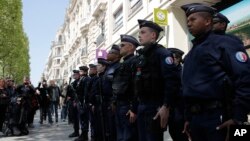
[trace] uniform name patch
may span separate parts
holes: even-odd
[[[246,62],[248,58],[248,57],[244,52],[238,51],[235,56],[236,56],[236,59],[240,62]]]
[[[170,64],[169,65],[173,64],[173,62],[174,62],[172,57],[166,57],[165,60],[166,64]]]

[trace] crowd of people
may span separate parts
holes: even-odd
[[[9,80],[6,88],[3,80],[0,81],[1,98],[7,96],[12,97],[13,93],[24,94],[28,94],[27,125],[32,126],[35,111],[37,108],[32,96],[39,96],[38,101],[40,108],[40,123],[42,124],[48,114],[49,123],[53,123],[51,114],[55,114],[55,122],[58,122],[58,107],[60,96],[62,112],[61,117],[64,122],[68,116],[68,122],[73,124],[73,133],[69,135],[70,138],[76,137],[76,141],[89,141],[88,132],[91,132],[91,140],[98,141],[163,141],[163,133],[168,128],[173,141],[223,141],[228,139],[228,132],[227,128],[232,125],[243,125],[247,120],[247,115],[250,111],[250,61],[242,42],[236,37],[225,33],[229,20],[222,13],[217,13],[215,9],[198,3],[185,5],[181,7],[185,12],[187,17],[187,26],[190,32],[195,38],[192,40],[193,46],[184,59],[182,57],[184,52],[176,48],[166,48],[158,44],[163,28],[152,21],[138,20],[139,28],[139,41],[132,36],[122,34],[120,37],[120,45],[112,45],[112,48],[108,51],[107,59],[99,58],[97,64],[89,64],[89,66],[82,66],[77,70],[73,70],[73,83],[71,79],[60,88],[56,86],[53,80],[48,87],[45,80],[35,89],[26,78],[24,84],[14,89],[9,89]],[[1,112],[5,113],[8,108],[1,105]],[[2,125],[5,116],[1,114],[0,123]],[[137,49],[138,46],[144,46],[140,49]]]

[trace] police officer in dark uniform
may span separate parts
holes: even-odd
[[[76,90],[77,96],[79,101],[78,104],[78,112],[81,128],[82,132],[81,135],[74,141],[88,141],[88,136],[89,120],[89,116],[87,108],[88,102],[87,96],[88,91],[87,87],[88,88],[89,79],[88,72],[89,68],[86,66],[82,66],[80,67],[79,68],[80,80],[78,82]]]
[[[233,124],[239,124],[247,120],[247,115],[249,111],[250,91],[250,62],[245,50],[244,47],[235,40],[227,36],[215,34],[212,32],[214,9],[203,5],[191,6],[186,9],[187,25],[190,32],[195,38],[192,42],[193,46],[189,53],[185,57],[182,80],[183,94],[185,98],[187,110],[187,118],[188,122],[186,122],[184,131],[187,132],[188,126],[189,124],[192,141],[224,141],[226,137],[225,128]],[[226,120],[224,117],[225,109],[229,115]],[[233,98],[225,102],[224,101],[230,98],[230,93],[233,93]],[[225,103],[231,105],[231,110],[227,108]],[[228,91],[231,87],[232,91]]]
[[[178,68],[178,84],[172,87],[176,87],[176,92],[174,96],[173,95],[173,100],[174,102],[172,108],[170,109],[169,126],[169,132],[173,140],[174,141],[188,141],[188,137],[187,135],[182,133],[184,125],[185,120],[184,117],[184,106],[183,102],[184,102],[182,93],[181,84],[182,63],[183,62],[182,57],[184,53],[182,50],[175,48],[169,48],[167,49],[173,53],[174,61],[175,64]]]
[[[213,29],[214,33],[221,35],[225,35],[232,38],[236,40],[241,44],[243,44],[241,40],[237,37],[231,34],[226,34],[226,32],[227,26],[230,22],[226,16],[220,13],[216,13],[213,18]]]
[[[138,20],[140,28],[139,35],[140,44],[145,47],[139,52],[138,61],[136,64],[136,80],[135,85],[136,93],[139,99],[138,112],[138,117],[139,141],[163,141],[163,133],[167,125],[168,118],[169,114],[169,107],[171,106],[172,98],[171,98],[175,93],[174,87],[176,83],[178,77],[177,68],[174,63],[173,54],[161,45],[157,43],[157,41],[159,34],[163,30],[160,26],[155,23],[151,21],[142,20]]]
[[[105,71],[106,71],[109,64],[109,63],[106,59],[102,58],[98,58],[98,62],[97,67],[98,78],[94,84],[92,91],[94,99],[92,100],[93,106],[92,105],[92,110],[94,113],[94,121],[95,125],[94,129],[95,137],[95,141],[109,141],[109,136],[107,131],[108,125],[108,112],[110,112],[107,108],[109,105],[110,107],[110,99],[112,95],[112,90],[110,89],[110,85],[105,78]]]
[[[76,101],[75,101],[77,97],[77,95],[76,91],[78,83],[80,79],[80,77],[79,70],[73,70],[73,77],[74,81],[70,84],[67,91],[66,98],[68,100],[69,106],[69,119],[72,119],[73,123],[74,132],[73,133],[68,136],[70,137],[75,137],[79,136],[79,118],[77,108]]]
[[[92,64],[89,64],[89,76],[90,78],[88,86],[88,97],[89,105],[88,103],[89,116],[90,126],[91,138],[93,141],[95,136],[94,127],[94,112],[92,111],[93,101],[93,90],[97,88],[94,87],[94,85],[96,82],[98,78],[97,74],[97,70],[96,65]]]
[[[137,100],[134,94],[134,80],[133,80],[135,72],[135,59],[134,53],[136,49],[137,46],[139,46],[139,42],[133,36],[125,35],[121,35],[120,53],[122,57],[121,59],[119,68],[115,71],[114,80],[112,85],[113,91],[114,100],[116,105],[116,118],[117,140],[120,141],[137,141],[138,139],[137,130],[137,126],[135,125],[137,106]]]
[[[104,76],[104,80],[106,88],[107,88],[105,93],[109,93],[108,95],[110,96],[106,101],[105,103],[107,103],[106,107],[104,107],[102,108],[107,110],[106,111],[104,115],[104,119],[106,119],[105,124],[106,122],[106,127],[105,127],[107,138],[108,141],[115,141],[116,139],[116,133],[115,118],[115,114],[112,110],[111,103],[112,105],[112,84],[115,70],[119,67],[120,53],[119,45],[113,44],[107,55],[107,61],[109,61],[109,65],[106,70]]]

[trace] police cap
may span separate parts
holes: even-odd
[[[143,20],[139,19],[138,21],[139,25],[140,28],[144,27],[148,27],[153,29],[157,31],[159,34],[162,30],[163,31],[162,27],[155,23],[151,21]]]
[[[111,48],[113,50],[120,52],[120,49],[118,45],[114,44],[113,44]]]
[[[102,58],[98,58],[98,63],[104,65],[109,65],[109,63],[106,59]]]
[[[89,64],[89,68],[96,68],[96,65],[92,64]]]
[[[226,16],[220,13],[216,13],[214,16],[213,21],[217,21],[221,22],[230,23],[230,22]]]
[[[182,50],[175,48],[168,48],[169,51],[181,57],[182,55],[183,57],[184,52]]]
[[[80,65],[79,70],[88,71],[89,68],[86,66],[81,66]]]
[[[187,4],[189,5],[184,5],[180,7],[185,11],[187,17],[192,14],[194,13],[201,12],[206,12],[212,14],[210,15],[214,15],[216,10],[217,9],[204,5],[200,4],[202,5],[194,4]]]
[[[136,38],[132,36],[128,35],[123,35],[125,34],[121,35],[120,36],[121,42],[128,42],[132,44],[136,47],[138,47],[140,44]]]
[[[73,73],[79,73],[79,70],[73,70]]]
[[[180,7],[186,12],[188,9],[189,8],[192,6],[200,5],[204,5],[201,3],[189,3],[191,4],[187,4]]]

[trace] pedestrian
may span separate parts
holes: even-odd
[[[181,7],[185,10],[187,19],[187,26],[190,32],[195,38],[192,40],[193,46],[185,58],[182,78],[183,95],[185,99],[186,106],[186,118],[187,122],[185,124],[184,132],[188,133],[189,132],[193,141],[224,141],[226,138],[227,127],[234,124],[240,124],[247,121],[247,115],[250,111],[249,107],[250,99],[250,62],[244,47],[236,40],[224,35],[220,35],[212,33],[213,23],[213,16],[215,12],[213,8],[203,5],[189,5],[188,7],[185,5]]]
[[[51,102],[50,104],[50,99],[48,91],[50,90],[48,90],[47,81],[45,80],[43,80],[41,84],[41,82],[39,83],[37,89],[36,87],[37,91],[37,92],[39,96],[38,100],[39,98],[40,112],[40,119],[39,123],[42,124],[43,124],[44,119],[46,122],[46,118],[48,115],[48,120],[50,124],[54,123],[52,121],[51,108],[50,106]]]
[[[26,108],[28,112],[27,119],[28,127],[33,128],[34,128],[33,122],[34,120],[34,116],[38,107],[37,108],[38,102],[37,97],[35,93],[35,89],[33,85],[31,84],[30,79],[29,77],[25,76],[23,79],[23,84],[22,84],[17,87],[17,91],[19,95],[23,96],[23,98],[24,98],[26,102],[25,106],[25,110]],[[36,100],[37,102],[37,103],[35,102]]]
[[[139,100],[137,115],[138,117],[139,141],[163,141],[163,133],[165,130],[167,125],[169,114],[169,109],[173,101],[171,97],[175,94],[175,90],[174,86],[176,85],[178,78],[178,73],[176,65],[174,63],[173,54],[164,47],[157,42],[160,34],[163,30],[159,25],[151,21],[142,20],[138,20],[139,26],[140,27],[139,34],[139,39],[140,43],[143,47],[139,52],[139,56],[137,57],[135,83],[135,90]]]
[[[51,109],[52,111],[50,112],[55,114],[55,121],[57,124],[58,120],[58,109],[60,96],[62,96],[61,93],[61,91],[59,87],[55,84],[55,80],[50,80],[50,84],[48,88],[48,92],[50,99],[50,103]]]
[[[0,79],[0,114],[1,112],[0,117],[0,131],[3,132],[2,130],[3,124],[5,120],[5,116],[7,111],[6,112],[9,102],[10,102],[10,98],[7,92],[5,79],[1,78]]]
[[[64,123],[66,120],[66,119],[68,112],[67,113],[68,109],[67,104],[65,99],[67,92],[68,87],[68,83],[66,82],[65,82],[62,87],[62,94],[61,101],[60,101],[62,106],[61,115],[61,119]]]
[[[117,141],[138,141],[138,135],[136,122],[137,102],[137,98],[136,98],[134,89],[135,65],[136,57],[135,59],[134,53],[137,47],[140,45],[136,38],[132,36],[128,35],[120,35],[121,44],[120,45],[120,53],[122,57],[120,63],[119,67],[115,70],[113,83],[112,83],[114,106],[115,106],[115,110],[114,110],[116,117]]]

